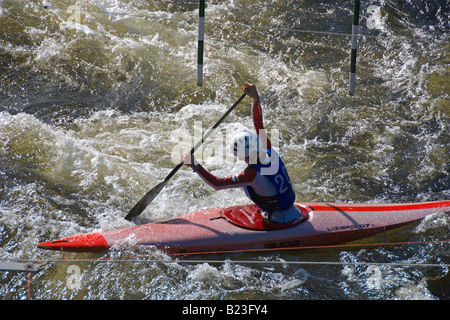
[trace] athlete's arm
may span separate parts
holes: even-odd
[[[181,161],[186,165],[191,167],[206,183],[216,190],[221,190],[231,188],[235,188],[247,186],[251,184],[254,180],[256,176],[257,172],[256,170],[248,167],[238,175],[232,175],[222,178],[217,177],[209,172],[200,165],[196,161],[194,156],[193,156],[188,153],[184,153],[181,157]]]
[[[252,107],[251,112],[252,118],[256,133],[259,135],[263,143],[263,148],[271,148],[271,143],[267,136],[267,134],[264,128],[262,111],[259,94],[258,93],[255,85],[247,83],[242,88],[247,95],[253,99]],[[267,146],[266,144],[267,141]]]
[[[251,168],[247,168],[238,175],[232,175],[222,178],[217,177],[210,173],[201,166],[200,165],[197,171],[196,171],[199,176],[210,186],[216,190],[220,190],[232,188],[237,188],[241,187],[248,186],[253,182],[256,176],[257,171]]]

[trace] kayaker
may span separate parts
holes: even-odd
[[[209,185],[216,190],[243,187],[248,197],[260,207],[263,218],[269,221],[277,223],[286,223],[297,219],[301,213],[294,205],[295,195],[285,166],[278,154],[273,148],[264,129],[260,98],[256,86],[247,82],[242,88],[246,95],[253,99],[251,113],[256,133],[246,130],[238,133],[231,141],[230,148],[234,155],[249,165],[239,174],[221,178],[215,176],[202,167],[190,153],[185,153],[181,156],[181,160],[185,165],[189,166]]]

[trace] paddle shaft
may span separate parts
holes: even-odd
[[[124,219],[131,221],[131,219],[135,217],[140,215],[159,193],[162,189],[173,176],[182,166],[184,162],[180,162],[165,178],[165,179],[147,193],[130,211]],[[245,97],[247,95],[244,93],[228,110],[217,122],[202,138],[190,151],[191,155],[195,152],[212,133],[221,123],[234,109]]]

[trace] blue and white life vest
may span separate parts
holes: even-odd
[[[264,211],[287,210],[295,203],[295,193],[292,187],[286,167],[280,157],[274,149],[264,149],[271,161],[266,164],[259,163],[255,164],[250,164],[249,167],[254,169],[267,178],[273,185],[277,191],[277,195],[273,197],[267,197],[256,194],[252,187],[243,187],[248,196]]]

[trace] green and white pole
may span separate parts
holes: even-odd
[[[205,11],[205,0],[199,0],[199,17],[198,40],[198,46],[197,69],[197,83],[200,87],[203,83],[203,64],[204,42],[204,33]]]
[[[359,22],[360,0],[354,0],[353,16],[352,35],[351,55],[350,68],[350,76],[349,80],[350,84],[349,93],[350,95],[354,95],[355,86],[356,80],[356,66],[357,48],[358,28]]]

